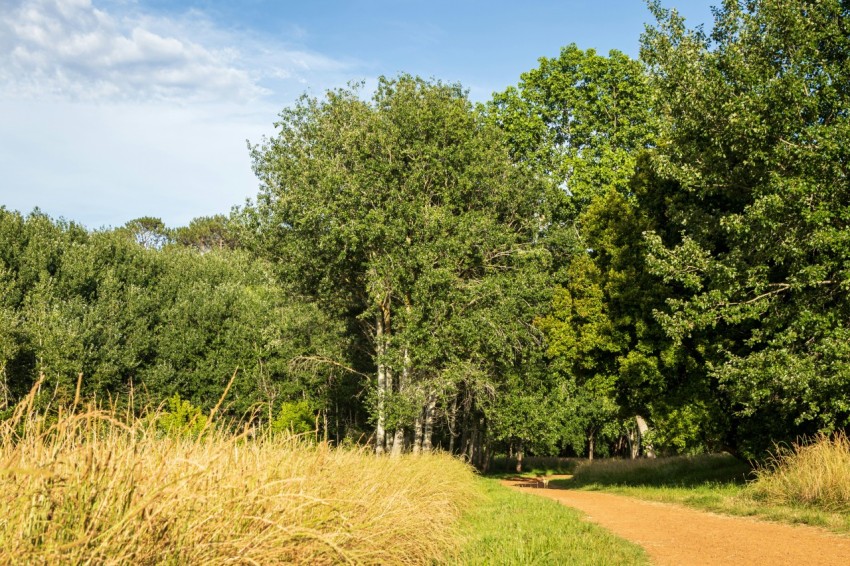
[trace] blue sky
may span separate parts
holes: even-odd
[[[0,0],[0,205],[27,213],[37,206],[50,215],[80,222],[91,228],[117,226],[139,216],[158,216],[171,226],[183,225],[196,216],[224,213],[257,193],[257,182],[251,172],[245,140],[260,141],[263,135],[272,135],[276,114],[305,90],[315,95],[357,79],[373,85],[376,77],[404,72],[463,83],[474,100],[485,100],[494,92],[517,82],[521,73],[534,67],[539,56],[557,56],[560,47],[571,43],[605,52],[615,48],[637,57],[640,35],[650,17],[642,0],[578,0],[555,2],[356,0],[275,1],[51,0]],[[666,0],[665,6],[677,8],[692,25],[711,21],[709,1]]]

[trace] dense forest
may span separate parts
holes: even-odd
[[[313,432],[329,442],[371,444],[377,453],[451,451],[486,469],[495,455],[631,456],[725,451],[757,458],[777,442],[850,428],[850,2],[843,0],[727,0],[716,10],[713,30],[688,29],[678,14],[650,1],[654,24],[646,28],[638,61],[614,50],[607,55],[569,45],[485,103],[472,104],[462,86],[404,75],[381,79],[374,94],[355,86],[301,99],[280,114],[275,136],[249,148],[260,187],[258,197],[223,216],[196,219],[184,228],[169,228],[156,218],[139,218],[121,227],[91,231],[69,221],[0,209],[0,409],[6,415],[38,382],[41,407],[58,407],[81,395],[141,412],[161,404],[210,410],[233,378],[222,408],[235,424]]]

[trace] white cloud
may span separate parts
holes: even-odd
[[[81,0],[0,0],[0,172],[0,205],[27,212],[37,205],[50,215],[80,221],[90,227],[121,224],[143,215],[159,216],[169,225],[183,224],[196,216],[225,212],[256,194],[257,182],[252,173],[245,138],[255,142],[270,132],[277,112],[308,87],[315,92],[346,83],[357,64],[344,62],[277,39],[226,29],[196,10],[169,17],[140,12],[136,3]],[[292,41],[305,33],[296,29]]]
[[[263,81],[286,80],[302,83],[314,74],[342,72],[350,65],[303,49],[291,48],[266,38],[258,38],[220,28],[199,11],[191,11],[177,17],[165,17],[136,12],[126,6],[108,11],[98,8],[89,0],[11,0],[11,4],[0,13],[0,95],[17,98],[50,97],[71,100],[95,101],[158,100],[187,102],[208,101],[254,101],[272,93]]]

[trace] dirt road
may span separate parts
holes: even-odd
[[[633,498],[605,493],[559,489],[543,489],[540,484],[523,481],[505,480],[503,484],[527,493],[547,497],[584,512],[588,519],[606,528],[612,532],[645,548],[654,564],[682,566],[711,565],[787,565],[850,566],[850,538],[832,534],[813,527],[781,524],[740,517],[724,516],[668,504],[643,501]]]

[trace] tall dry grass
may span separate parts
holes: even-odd
[[[248,439],[215,430],[196,441],[163,437],[150,422],[121,418],[113,411],[89,410],[50,419],[19,413],[0,428],[0,564],[66,563],[85,564],[202,564],[215,563],[270,564],[289,563],[428,564],[443,557],[458,542],[453,527],[470,497],[477,493],[472,470],[449,456],[378,458],[363,451],[339,450],[269,437]]]
[[[767,464],[756,471],[756,479],[749,487],[750,493],[753,497],[773,503],[810,506],[829,511],[850,512],[850,440],[846,434],[838,433],[832,436],[820,435],[813,442],[795,444],[790,448],[780,448]]]

